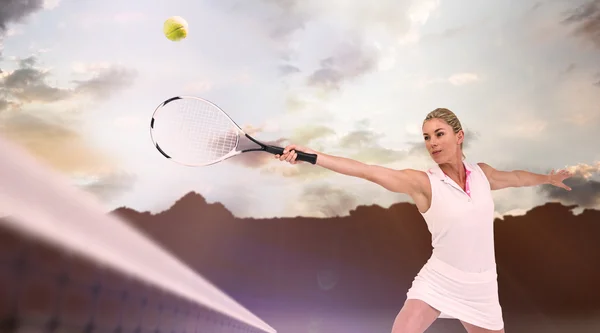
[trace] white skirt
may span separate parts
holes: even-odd
[[[440,260],[432,255],[415,278],[407,294],[407,299],[419,299],[441,312],[439,318],[447,318],[458,319],[470,324],[490,330],[501,330],[504,326],[501,307],[499,303],[497,280],[497,273],[495,269],[475,273],[462,271]]]

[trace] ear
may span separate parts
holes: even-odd
[[[458,143],[459,145],[463,143],[464,139],[464,132],[465,131],[461,130],[457,133],[458,141]]]

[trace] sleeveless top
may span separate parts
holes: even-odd
[[[430,208],[422,215],[432,236],[433,256],[457,269],[468,272],[481,272],[496,269],[494,242],[494,204],[488,179],[478,164],[473,164],[463,161],[466,172],[466,186],[465,190],[444,173],[439,166],[433,167],[426,172],[430,180],[432,195]]]

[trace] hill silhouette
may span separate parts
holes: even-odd
[[[265,219],[237,218],[220,203],[209,203],[199,194],[191,192],[174,203],[168,210],[155,214],[121,207],[109,213],[122,217],[243,305],[282,333],[319,332],[389,332],[394,318],[401,307],[414,277],[431,254],[430,236],[425,223],[413,203],[398,203],[386,208],[374,205],[357,207],[347,216],[331,218],[281,218]],[[597,332],[600,328],[600,211],[587,209],[576,216],[572,211],[575,206],[548,203],[532,209],[522,216],[508,216],[495,221],[496,256],[498,265],[499,290],[507,332]],[[87,325],[93,312],[96,324],[113,330],[118,322],[127,332],[139,328],[138,314],[143,308],[156,309],[144,315],[143,329],[152,329],[160,322],[178,314],[160,310],[164,307],[181,306],[181,300],[94,264],[56,250],[7,229],[1,229],[0,237],[0,327],[14,326],[14,298],[21,299],[18,311],[36,311],[42,314],[40,325],[51,325],[60,303],[59,320],[68,321],[78,329]],[[465,332],[457,321],[437,321],[428,332]],[[125,311],[121,297],[125,294],[129,300]],[[59,304],[58,295],[67,295]],[[97,295],[101,301],[94,306]],[[97,286],[104,290],[96,294]]]
[[[266,302],[304,309],[315,305],[362,309],[399,309],[415,275],[431,254],[430,235],[422,218],[412,203],[397,203],[386,209],[379,206],[359,206],[347,216],[331,218],[284,218],[262,219],[236,218],[220,203],[209,204],[200,194],[191,192],[180,199],[168,210],[155,215],[126,208],[120,208],[110,213],[123,217],[190,265],[220,288],[245,303]],[[600,312],[600,211],[588,209],[576,216],[572,211],[574,207],[553,202],[532,209],[522,216],[508,216],[495,221],[496,256],[498,265],[500,298],[505,313],[541,315],[547,318],[571,315],[591,316]]]

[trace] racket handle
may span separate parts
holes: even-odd
[[[297,156],[296,160],[307,162],[312,164],[316,164],[317,156],[317,154],[312,154],[301,152],[302,151],[295,150],[297,154]],[[266,151],[275,155],[282,155],[284,150],[284,148],[275,146],[269,146],[267,145],[265,149],[266,149]]]

